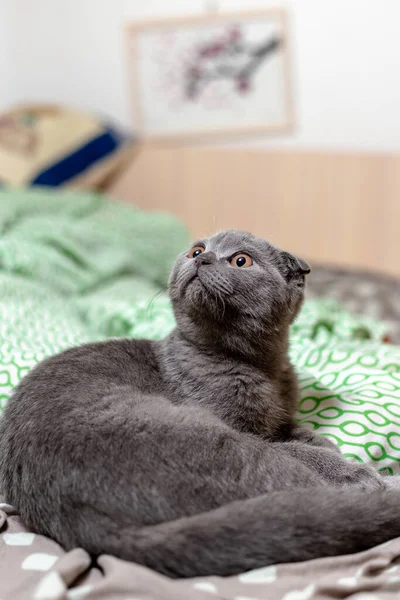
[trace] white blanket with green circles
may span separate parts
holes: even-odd
[[[175,325],[168,297],[159,293],[165,285],[174,256],[188,243],[184,227],[173,216],[148,214],[133,208],[109,202],[99,196],[70,194],[53,194],[44,191],[0,193],[0,410],[4,407],[13,388],[37,362],[72,345],[119,336],[159,339],[168,334]],[[349,459],[372,464],[379,470],[394,474],[400,472],[400,347],[381,343],[386,327],[369,319],[352,317],[330,300],[308,301],[292,329],[290,353],[299,375],[301,390],[298,419],[306,425],[333,439]]]

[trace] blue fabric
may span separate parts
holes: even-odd
[[[105,158],[116,150],[124,142],[123,138],[110,129],[104,133],[97,137],[91,140],[86,144],[40,173],[32,180],[31,185],[50,186],[58,186],[79,175],[98,161]]]

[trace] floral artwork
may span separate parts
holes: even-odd
[[[204,90],[210,83],[225,79],[231,80],[236,91],[241,94],[251,92],[251,84],[253,76],[264,60],[279,48],[281,41],[278,37],[273,36],[258,44],[246,43],[241,26],[237,25],[227,29],[226,33],[205,44],[200,44],[195,53],[195,58],[192,64],[185,70],[183,79],[186,98],[194,100],[198,99]]]
[[[288,120],[287,84],[285,67],[286,53],[286,34],[281,12],[269,14],[264,13],[251,19],[237,17],[233,19],[219,17],[217,22],[192,20],[185,24],[157,26],[134,30],[136,51],[129,63],[129,67],[137,71],[138,88],[136,102],[140,103],[141,125],[144,133],[151,136],[196,135],[244,129],[275,128],[284,127]]]

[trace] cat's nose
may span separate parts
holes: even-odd
[[[201,254],[195,258],[196,267],[198,268],[203,265],[209,265],[214,263],[216,259],[216,257],[214,253],[210,252],[206,252]]]

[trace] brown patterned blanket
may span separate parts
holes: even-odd
[[[0,504],[0,592],[3,600],[202,600],[218,599],[223,600],[320,600],[350,598],[354,600],[394,600],[400,598],[400,538],[362,553],[334,558],[319,559],[307,562],[272,566],[225,578],[212,577],[180,580],[171,580],[146,568],[108,556],[98,558],[98,567],[93,567],[89,556],[82,548],[65,553],[59,545],[44,537],[28,532],[10,505]]]

